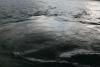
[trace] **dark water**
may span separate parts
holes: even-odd
[[[81,51],[78,53],[84,53],[84,50],[86,50],[85,53],[86,53],[89,51],[95,54],[95,52],[100,52],[100,25],[100,1],[82,0],[0,0],[0,54],[1,52],[0,58],[4,58],[0,60],[0,65],[4,66],[2,67],[7,67],[7,65],[14,67],[16,66],[17,67],[21,66],[22,67],[23,65],[22,61],[17,59],[12,59],[9,55],[5,56],[6,53],[18,51],[21,52],[27,52],[27,50],[32,50],[32,51],[36,50],[36,53],[43,53],[43,57],[45,53],[49,55],[53,55],[51,57],[62,54],[63,54],[64,51],[66,58],[68,56],[71,51],[73,53],[71,54],[79,52],[77,51]],[[75,50],[78,52],[75,52],[73,51]],[[93,59],[89,59],[92,60],[93,62]],[[47,66],[45,67],[48,67],[48,63]],[[78,49],[80,49],[80,50],[76,50]],[[56,66],[58,67],[60,65]],[[68,51],[68,54],[66,54],[67,53]],[[100,60],[95,60],[98,61]],[[40,64],[43,65],[45,64]],[[9,60],[9,64],[8,62]]]

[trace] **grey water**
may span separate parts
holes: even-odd
[[[12,67],[25,67],[24,63],[20,60],[16,59],[14,59],[8,54],[10,53],[18,51],[19,52],[29,52],[31,49],[34,53],[34,50],[38,51],[36,52],[37,54],[40,50],[40,53],[45,53],[45,51],[47,51],[46,54],[53,55],[51,56],[57,55],[58,58],[58,55],[63,54],[61,55],[63,58],[63,55],[67,57],[67,56],[79,53],[90,52],[94,53],[99,52],[100,52],[100,25],[100,1],[90,0],[0,0],[0,55],[0,66],[3,67]],[[90,61],[92,60],[93,62],[93,59],[90,59]],[[87,59],[86,57],[83,58]],[[96,61],[98,61],[97,58]],[[49,65],[45,66],[48,67],[48,66]],[[47,52],[50,51],[52,52]],[[73,54],[68,54],[71,53]],[[30,65],[26,66],[27,67]],[[64,51],[64,55],[63,53]]]
[[[99,18],[99,10],[100,10],[99,6],[100,6],[98,1],[82,0],[62,0],[64,1],[60,0],[50,0],[52,1],[46,0],[42,0],[44,1],[38,0],[20,0],[22,1],[18,0],[11,0],[13,1],[7,0],[1,0],[0,3],[0,18],[2,22],[0,23],[11,21],[23,20],[24,19],[31,16],[34,16],[34,13],[39,12],[42,14],[46,13],[45,12],[49,15],[52,15],[57,14],[63,16],[67,16],[69,18],[73,16],[73,15],[82,14],[86,14],[84,13],[90,14],[92,15],[88,15],[85,19],[87,19],[87,18],[92,20],[96,20],[96,18]],[[71,19],[73,19],[72,17]]]

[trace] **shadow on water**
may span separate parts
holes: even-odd
[[[56,56],[55,54],[54,56],[54,53],[50,51],[52,49],[41,49],[38,51],[30,51],[22,53],[16,52],[13,53],[13,56],[16,56],[14,57],[24,61],[26,63],[36,67],[44,66],[45,67],[52,67],[50,66],[55,67],[55,66],[60,67],[67,67],[65,66],[74,67],[82,67],[80,66],[86,67],[84,66],[89,67],[96,67],[100,66],[99,62],[100,58],[100,53],[96,53],[87,51],[81,51],[83,49],[80,49],[80,51],[79,50],[77,54],[75,49],[75,51],[73,50],[74,51],[70,54],[71,55],[67,57],[67,56],[69,52],[66,52],[65,58],[64,56],[63,58],[63,54],[62,52],[62,57],[56,57],[60,55],[60,54]],[[50,55],[48,56],[46,58],[46,55]],[[43,51],[44,50],[46,51]]]

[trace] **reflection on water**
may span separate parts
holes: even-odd
[[[58,21],[54,19],[49,19],[51,20],[47,20],[46,24],[45,22],[43,23],[41,24],[43,24],[49,28],[51,28],[55,30],[56,31],[60,30],[58,31],[64,31],[65,23],[64,21]]]
[[[77,32],[78,31],[80,26],[77,26],[81,24],[77,24],[78,20],[83,19],[83,21],[88,20],[90,22],[98,23],[99,20],[100,22],[100,9],[99,5],[100,7],[100,2],[98,1],[90,1],[76,0],[72,1],[74,0],[70,0],[64,1],[66,0],[60,1],[62,0],[56,1],[57,0],[53,1],[50,1],[44,0],[40,5],[44,3],[45,3],[45,8],[46,8],[48,7],[48,10],[49,8],[50,7],[47,6],[56,7],[55,9],[49,10],[51,12],[49,13],[53,12],[51,13],[57,12],[55,13],[59,13],[58,11],[60,11],[60,13],[64,13],[61,17],[54,18],[52,15],[52,17],[40,16],[36,18],[41,18],[35,21],[38,23],[34,24],[33,23],[33,27],[34,25],[40,27],[38,26],[42,26],[44,30],[59,31],[64,33],[68,33],[71,34],[71,31]],[[81,17],[75,19],[73,16],[77,15],[76,16],[78,15],[79,16]],[[75,22],[77,23],[72,23]],[[55,3],[57,4],[54,4]],[[47,4],[49,5],[46,5]],[[63,4],[65,5],[62,5]],[[34,20],[33,21],[34,23]]]
[[[39,15],[44,14],[47,15],[51,16],[49,15],[55,16],[53,15],[65,16],[66,18],[70,18],[71,21],[75,21],[73,20],[73,16],[78,17],[83,17],[80,19],[87,20],[95,22],[97,21],[98,22],[100,18],[100,2],[98,1],[82,0],[42,0],[44,1],[38,0],[28,0],[30,1],[24,0],[14,0],[10,2],[10,0],[2,0],[4,1],[0,1],[0,20],[1,18],[0,22],[1,20],[0,24],[1,23],[9,21],[12,21],[23,20],[28,17],[33,16],[34,16],[34,12],[35,14],[38,10],[40,13],[40,14],[38,12],[37,16],[39,14]]]
[[[90,14],[85,18],[88,18],[86,19],[94,22],[96,22],[100,21],[100,1],[87,1],[85,7],[86,5],[87,12]]]
[[[72,17],[74,15],[81,14],[85,11],[90,14],[91,14],[91,18],[95,18],[94,17],[98,18],[100,15],[99,10],[100,12],[100,6],[99,8],[100,4],[100,3],[99,1],[95,1],[81,0],[42,0],[44,1],[38,0],[28,0],[30,1],[24,0],[19,1],[21,0],[14,0],[10,2],[10,0],[2,0],[4,1],[0,1],[0,19],[5,18],[8,20],[17,19],[17,20],[20,19],[26,18],[31,16],[35,14],[34,13],[38,11],[47,12],[48,15],[59,14],[57,15],[62,15],[68,17]],[[8,18],[13,18],[11,19]],[[43,14],[42,12],[41,14]]]
[[[92,50],[92,48],[98,51],[100,51],[100,36],[99,38],[100,34],[99,25],[98,26],[90,25],[79,23],[79,20],[83,19],[81,20],[83,21],[88,20],[88,22],[96,22],[96,23],[100,21],[100,2],[98,1],[79,0],[12,0],[14,1],[7,0],[4,0],[0,1],[0,23],[2,23],[6,21],[11,24],[9,24],[0,27],[0,44],[3,44],[3,47],[0,47],[1,50],[5,49],[9,50],[20,50],[21,48],[22,52],[24,50],[38,48],[48,46],[58,45],[62,45],[62,49],[67,50],[68,47],[69,50],[74,50],[71,48],[73,48],[77,49],[78,47],[81,48],[85,49]],[[22,21],[17,21],[21,23],[18,23],[14,21],[22,19],[24,18],[28,18],[28,20]],[[34,11],[35,13],[36,11],[38,16],[34,16]],[[11,21],[11,19],[14,23],[9,22],[7,21]],[[48,14],[43,15],[46,12]],[[63,45],[67,45],[65,46],[67,47],[63,46]],[[54,46],[54,50],[56,50]],[[97,48],[99,49],[95,49],[95,47]],[[40,13],[39,15],[38,12],[40,12]],[[42,13],[41,12],[45,12],[44,13]],[[12,61],[11,64],[12,66]],[[1,20],[2,19],[4,20]],[[7,62],[8,64],[8,61]]]
[[[35,12],[39,11],[41,12],[46,12],[48,16],[49,15],[53,15],[56,14],[61,16],[62,15],[68,17],[73,17],[71,16],[76,15],[83,12],[85,8],[84,5],[85,1],[81,0],[42,0],[44,1],[38,0],[28,0],[30,1],[24,0],[14,0],[10,2],[10,0],[2,0],[4,1],[0,1],[0,11],[1,9],[0,14],[0,19],[4,19],[6,18],[6,20],[17,20],[24,19],[28,17],[33,16]],[[3,21],[6,21],[4,20],[2,20],[1,24]],[[44,13],[40,13],[42,14]]]

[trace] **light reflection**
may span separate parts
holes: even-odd
[[[80,27],[75,21],[72,17],[68,17],[71,15],[70,14],[72,14],[76,13],[74,14],[80,13],[78,14],[82,13],[81,8],[84,12],[85,9],[88,13],[89,11],[89,15],[85,18],[82,19],[87,20],[89,17],[90,19],[91,17],[90,22],[92,18],[92,22],[94,18],[95,19],[96,19],[100,17],[100,9],[99,5],[100,7],[100,2],[98,1],[85,1],[83,2],[84,4],[80,6],[79,7],[80,3],[83,3],[81,2],[77,2],[73,5],[76,5],[74,6],[71,5],[73,4],[68,4],[65,6],[69,7],[67,6],[71,6],[70,8],[71,8],[71,11],[65,11],[67,12],[65,13],[68,13],[68,15],[65,20],[69,18],[70,18],[70,20],[64,21],[62,20],[64,19],[59,20],[55,19],[55,18],[54,16],[40,16],[36,17],[37,19],[32,21],[35,23],[31,24],[32,27],[36,28],[36,31],[38,29],[44,31],[48,31],[46,32],[51,31],[59,32],[58,31],[60,32],[69,34],[74,31],[74,32],[78,32],[77,31]],[[75,12],[76,8],[78,10]],[[61,9],[64,9],[66,7],[63,8]],[[66,8],[68,10],[70,9],[68,8],[68,9]],[[72,10],[74,12],[71,12]],[[56,18],[60,19],[57,17]],[[75,22],[70,22],[73,21]],[[58,7],[60,8],[62,7]],[[69,13],[69,12],[71,13],[69,14]]]
[[[55,18],[57,17],[53,17],[41,16],[36,17],[38,18],[38,19],[31,21],[36,23],[29,24],[29,28],[30,26],[32,27],[36,26],[34,27],[43,31],[64,31],[65,23],[64,21],[57,21]],[[34,18],[33,16],[32,20]]]
[[[100,1],[88,1],[86,6],[88,10],[88,12],[89,12],[92,19],[95,19],[100,17]]]

